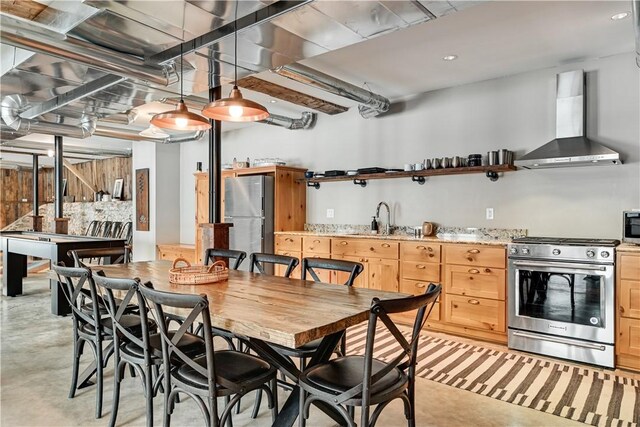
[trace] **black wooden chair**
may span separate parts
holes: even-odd
[[[267,395],[274,420],[277,414],[277,394],[271,391],[276,389],[276,370],[263,360],[250,354],[232,350],[215,351],[212,334],[205,332],[211,330],[209,304],[206,295],[181,294],[157,291],[146,284],[138,288],[149,303],[157,322],[162,340],[165,400],[165,426],[169,426],[177,393],[183,393],[195,400],[204,417],[206,425],[213,426],[231,425],[231,410],[243,395],[254,390],[263,390]],[[194,357],[182,351],[177,344],[197,320],[201,322],[203,326],[206,355]],[[181,326],[174,334],[169,334],[164,319],[165,307],[191,310]],[[217,397],[225,397],[225,409],[218,415]]]
[[[121,232],[123,227],[123,223],[118,221],[116,222],[112,222],[111,227],[108,238],[118,238]]]
[[[133,232],[132,221],[127,221],[129,222],[125,222],[120,230],[119,234],[115,237],[126,240],[125,244],[130,247],[132,243]]]
[[[320,401],[331,406],[341,414],[348,426],[355,427],[353,407],[362,407],[359,427],[373,427],[382,411],[392,400],[401,399],[405,407],[405,416],[410,427],[415,427],[415,369],[419,337],[423,326],[441,290],[441,285],[430,284],[425,294],[398,299],[386,300],[373,299],[369,318],[364,356],[348,356],[335,359],[314,366],[302,372],[299,378],[300,392],[299,423],[301,427],[305,426],[311,404],[316,401]],[[386,327],[398,345],[399,354],[387,363],[374,357],[374,346],[379,319]],[[418,309],[409,342],[388,315],[410,311]],[[371,415],[370,410],[372,405],[377,405]]]
[[[246,252],[237,250],[223,249],[209,248],[205,250],[204,264],[209,266],[209,263],[213,263],[219,258],[223,258],[227,260],[230,269],[237,270],[247,255]],[[236,260],[232,265],[231,260]]]
[[[80,249],[72,250],[68,251],[68,255],[73,258],[76,267],[87,267],[88,264],[121,264],[130,262],[130,255],[128,247],[113,248],[102,248]]]
[[[59,265],[53,265],[52,267],[64,289],[64,293],[70,304],[73,324],[73,344],[74,350],[71,387],[68,398],[73,398],[78,387],[79,365],[85,344],[88,344],[91,348],[96,368],[96,418],[101,418],[102,413],[103,381],[103,371],[113,351],[112,345],[103,350],[103,344],[113,340],[113,332],[110,319],[104,318],[101,309],[105,304],[98,292],[92,276],[91,270],[83,267],[65,267],[63,263]],[[130,326],[136,322],[131,321]]]
[[[111,417],[109,427],[116,425],[120,394],[120,384],[124,377],[126,364],[139,375],[143,384],[143,390],[146,400],[146,412],[147,426],[153,426],[153,399],[161,388],[162,377],[159,368],[162,364],[162,347],[161,338],[157,331],[157,324],[148,318],[148,307],[139,290],[139,281],[135,279],[117,279],[104,277],[100,271],[93,276],[97,286],[103,290],[106,296],[108,313],[117,332],[114,336],[114,386]],[[185,333],[176,346],[182,351],[193,356],[205,354],[205,346],[204,339],[194,334]],[[132,331],[126,324],[127,319],[123,304],[136,303],[140,316],[141,329]],[[119,291],[125,294],[124,298],[120,300],[114,297],[114,291]],[[168,334],[172,336],[175,332],[169,330]]]
[[[271,267],[277,265],[282,265],[287,267],[283,276],[288,278],[299,263],[299,259],[297,258],[284,255],[269,254],[263,253],[252,253],[250,257],[250,272],[254,272],[255,269],[261,274],[271,274],[267,266]]]
[[[92,220],[86,230],[85,233],[86,236],[90,236],[94,237],[98,236],[102,225],[102,222],[97,220]]]
[[[350,274],[344,285],[349,286],[353,286],[355,279],[363,272],[364,267],[361,263],[342,260],[322,258],[303,258],[302,263],[302,269],[301,278],[306,281],[308,273],[315,282],[322,282],[314,269],[323,270],[330,270],[346,272]]]

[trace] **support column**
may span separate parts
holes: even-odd
[[[55,213],[54,218],[55,224],[54,229],[56,234],[68,234],[68,223],[69,219],[63,217],[63,172],[64,168],[63,161],[63,137],[55,135],[54,138],[54,147],[55,153],[54,172],[55,194]]]
[[[32,204],[33,208],[32,223],[32,229],[35,231],[42,231],[42,219],[43,217],[39,215],[39,202],[38,193],[39,185],[38,178],[39,158],[37,154],[33,154],[33,169],[32,173],[33,187],[33,198]]]

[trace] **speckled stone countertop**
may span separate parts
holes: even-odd
[[[616,247],[616,251],[618,252],[631,253],[636,253],[640,254],[640,245],[633,244],[627,243],[623,243]]]
[[[504,246],[511,242],[511,239],[501,239],[476,236],[462,235],[439,235],[419,238],[404,234],[393,234],[389,235],[339,232],[293,231],[285,231],[281,232],[275,232],[276,235],[316,236],[323,237],[352,238],[387,240],[408,241],[418,241],[438,243],[445,243],[476,244],[500,246]]]

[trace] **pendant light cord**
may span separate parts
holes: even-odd
[[[183,100],[183,46],[181,42],[180,47],[180,52],[181,50],[180,57],[180,86],[181,96],[181,100]]]
[[[237,23],[238,5],[238,1],[240,0],[236,0],[235,8],[234,25],[234,80],[234,87],[237,86],[237,62],[238,58],[237,49]]]

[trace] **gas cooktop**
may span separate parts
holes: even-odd
[[[587,246],[610,247],[614,247],[620,244],[620,241],[615,239],[599,239],[577,238],[564,238],[542,237],[523,237],[519,238],[512,239],[512,243],[535,244],[547,244],[552,245],[575,246]]]

